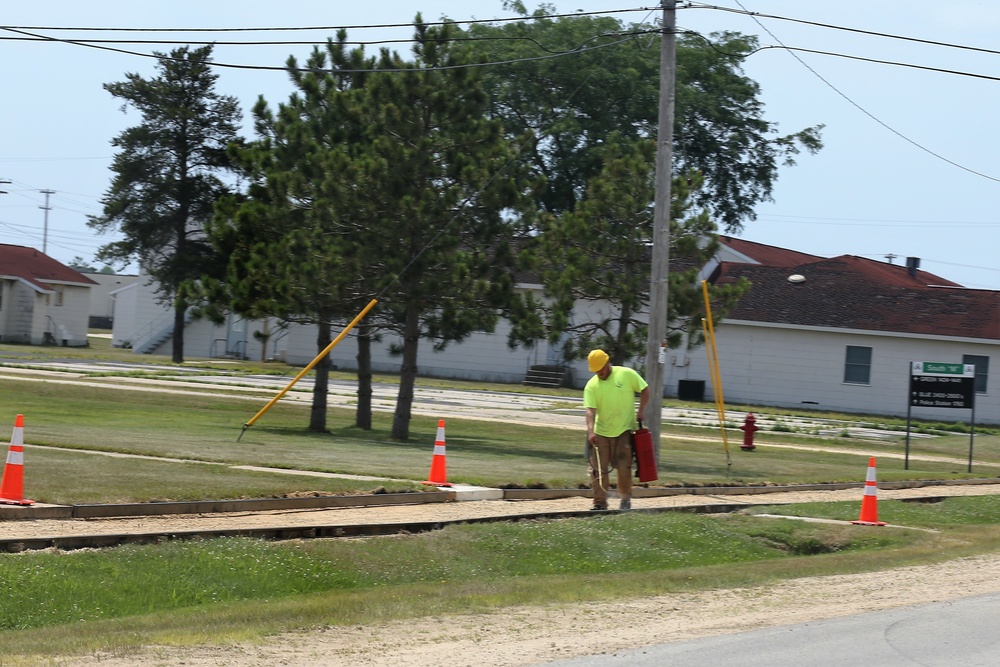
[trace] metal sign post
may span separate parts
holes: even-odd
[[[910,441],[910,417],[912,406],[925,407],[971,409],[970,437],[968,471],[972,470],[973,442],[974,438],[975,366],[971,364],[930,362],[911,362],[910,369],[909,399],[907,414],[906,454],[904,467],[908,470]]]

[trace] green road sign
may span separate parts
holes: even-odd
[[[971,364],[932,362],[912,362],[912,366],[911,375],[957,376],[966,377],[975,377],[975,366]]]

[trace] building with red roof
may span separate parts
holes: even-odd
[[[0,243],[0,343],[47,344],[69,346],[86,346],[90,305],[90,290],[96,283],[82,274],[33,248]]]
[[[723,236],[719,259],[705,268],[708,281],[721,285],[747,280],[751,288],[715,327],[722,388],[726,402],[783,407],[797,406],[855,413],[906,415],[909,408],[910,364],[916,360],[974,365],[976,422],[1000,423],[1000,381],[994,377],[1000,364],[1000,291],[967,289],[954,282],[919,269],[919,258],[909,258],[904,266],[849,255],[822,258]],[[711,376],[703,347],[673,356],[667,374],[667,395],[703,386],[711,397]],[[969,422],[972,411],[964,409],[912,407],[913,417]]]

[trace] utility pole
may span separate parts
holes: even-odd
[[[660,0],[663,11],[662,21],[657,149],[655,171],[654,223],[653,227],[649,317],[645,371],[652,396],[645,413],[645,425],[651,433],[657,462],[659,457],[664,387],[664,368],[666,360],[667,319],[668,307],[670,226],[672,155],[676,70],[676,0]]]
[[[55,194],[54,190],[45,189],[38,191],[45,195],[45,205],[38,207],[45,211],[44,215],[43,246],[42,250],[43,254],[47,254],[48,217],[48,213],[51,208],[49,205],[49,196]]]
[[[11,184],[12,182],[11,180],[7,179],[0,179],[0,185]],[[0,194],[7,194],[7,191],[0,190]]]

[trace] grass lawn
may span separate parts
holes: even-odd
[[[25,416],[25,494],[36,501],[61,504],[271,496],[304,491],[364,492],[379,484],[342,482],[306,477],[232,470],[229,465],[248,465],[377,476],[418,482],[428,475],[437,425],[436,419],[414,416],[406,443],[390,438],[391,415],[377,412],[370,432],[353,427],[353,410],[330,409],[328,434],[308,431],[308,404],[280,402],[237,442],[242,426],[257,404],[236,398],[128,391],[99,385],[81,386],[0,378],[0,405],[14,406]],[[846,482],[863,481],[869,455],[884,451],[902,455],[901,442],[877,443],[847,438],[819,438],[792,433],[767,433],[767,441],[788,446],[761,446],[749,454],[731,443],[728,461],[716,430],[670,426],[661,449],[660,485]],[[576,488],[587,483],[581,431],[459,419],[449,419],[447,426],[448,481],[488,486]],[[901,459],[881,459],[878,473],[883,480],[997,475],[1000,470],[1000,438],[982,435],[977,441],[976,459],[987,462],[968,476],[963,465],[968,436],[954,435],[914,444],[913,452],[953,458],[945,462],[914,460],[906,471]],[[83,451],[118,452],[225,465],[209,465],[100,457]]]

